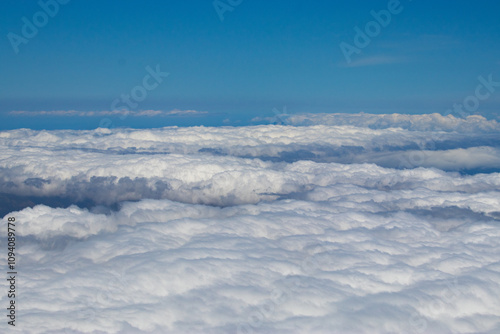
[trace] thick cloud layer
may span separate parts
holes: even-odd
[[[307,177],[286,171],[289,163],[307,160],[322,163],[362,164],[371,163],[384,167],[400,169],[422,167],[473,174],[480,172],[500,172],[500,138],[497,123],[475,116],[461,121],[452,116],[420,115],[335,115],[309,117],[357,124],[333,126],[320,125],[303,127],[285,126],[269,126],[208,128],[202,127],[137,130],[125,129],[99,129],[92,131],[35,131],[24,129],[0,132],[0,193],[21,196],[20,201],[45,202],[36,197],[68,199],[72,202],[102,204],[107,205],[125,200],[136,200],[144,198],[166,198],[182,202],[221,205],[252,203],[269,198],[268,193],[285,194],[300,191],[311,182]],[[440,123],[447,131],[420,131]],[[395,124],[384,129],[373,129],[366,127],[375,124],[391,124]]]
[[[266,126],[235,128],[169,128],[153,130],[38,131],[17,130],[0,133],[0,187],[9,215],[17,218],[19,289],[19,314],[17,331],[27,333],[451,333],[497,333],[500,328],[500,173],[466,175],[447,171],[456,162],[472,170],[498,168],[498,137],[494,132],[453,130],[428,132],[398,128],[377,129],[343,126]],[[0,230],[0,241],[5,246],[6,230]],[[6,295],[1,294],[0,305],[7,305]]]

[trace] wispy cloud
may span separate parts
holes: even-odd
[[[426,52],[447,49],[447,50],[459,48],[464,45],[462,41],[452,36],[443,34],[423,34],[416,36],[407,33],[405,34],[400,34],[397,40],[385,41],[381,41],[378,46],[385,52],[400,52],[404,51],[404,54],[409,55],[413,55],[418,52]]]
[[[175,116],[198,115],[209,114],[205,111],[189,110],[183,110],[175,109],[170,111],[156,110],[147,110],[135,111],[123,110],[101,111],[88,111],[66,110],[40,111],[13,111],[9,112],[10,115],[19,116],[62,116],[85,117],[96,117],[123,116],[144,117],[167,116]]]
[[[405,58],[401,57],[388,56],[382,55],[376,56],[370,56],[355,60],[348,64],[344,62],[340,63],[340,67],[364,67],[368,66],[387,65],[395,64],[400,63],[407,61]]]

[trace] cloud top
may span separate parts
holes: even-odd
[[[437,113],[414,115],[393,113],[395,114],[367,114],[363,113],[353,114],[340,113],[318,114],[307,113],[305,114],[295,114],[285,118],[286,123],[294,126],[307,125],[350,125],[358,127],[367,127],[372,129],[401,128],[414,131],[440,131],[466,133],[474,132],[476,133],[485,132],[498,133],[500,130],[500,124],[495,120],[488,120],[482,116],[478,115],[471,115],[466,118],[458,118],[451,115],[442,115]]]
[[[460,121],[447,116],[359,115],[307,116],[311,119],[350,124],[297,126],[207,127],[144,129],[116,129],[37,131],[22,129],[0,132],[0,194],[2,214],[16,217],[19,273],[23,277],[18,299],[22,309],[18,330],[28,333],[325,333],[335,330],[341,333],[496,333],[500,327],[500,244],[500,204],[499,143],[494,123],[478,117]],[[7,305],[6,294],[0,294],[0,305]],[[0,240],[6,240],[6,229],[0,229]],[[475,173],[456,173],[465,169]]]

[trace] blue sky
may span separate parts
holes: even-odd
[[[7,0],[0,3],[0,62],[2,70],[0,80],[0,128],[96,128],[105,117],[115,126],[145,127],[171,125],[244,125],[254,117],[272,117],[274,108],[292,113],[316,112],[419,113],[444,112],[455,103],[461,103],[476,90],[479,75],[500,82],[500,4],[496,1],[419,1],[401,0],[389,23],[379,29],[348,63],[339,45],[343,42],[355,46],[356,26],[364,32],[367,24],[375,20],[370,11],[388,10],[390,1],[307,1],[221,0],[217,6],[230,10],[218,13],[212,1],[115,1],[73,0],[60,5],[57,14],[41,22],[36,35],[13,47],[12,34],[23,38],[23,16],[32,24],[35,17],[43,20],[42,8],[37,1]],[[131,111],[152,110],[193,110],[207,112],[198,114],[180,113],[156,116],[84,116],[32,115],[27,112],[72,110],[81,112],[110,110],[114,100],[132,92],[138,86],[135,93],[148,93]],[[471,112],[499,119],[500,87]],[[170,73],[156,85],[152,77],[145,81],[152,89],[144,90],[144,78],[149,74],[147,67]]]

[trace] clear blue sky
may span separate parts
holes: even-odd
[[[146,66],[157,67],[170,74],[137,105],[136,110],[196,110],[210,113],[199,117],[176,116],[112,118],[116,126],[149,126],[203,124],[213,125],[227,118],[227,124],[241,124],[256,116],[273,116],[273,108],[282,109],[285,105],[290,113],[313,112],[421,113],[444,112],[454,104],[474,93],[480,75],[500,81],[500,3],[496,1],[451,1],[401,0],[398,14],[391,14],[391,22],[374,33],[369,43],[352,56],[352,62],[348,64],[339,45],[344,42],[354,46],[355,26],[364,30],[367,23],[374,20],[370,11],[388,10],[388,1],[299,1],[239,0],[220,0],[232,9],[224,12],[222,22],[211,0],[197,1],[116,1],[72,0],[60,7],[57,14],[43,22],[43,14],[37,16],[40,25],[37,35],[18,45],[17,55],[7,34],[12,33],[22,37],[23,16],[31,22],[41,8],[37,1],[5,0],[0,3],[0,128],[30,127],[47,128],[96,128],[96,117],[10,115],[12,111],[48,111],[61,110],[94,111],[110,110],[113,101],[142,83],[147,73]],[[474,111],[490,118],[499,118],[500,87]]]

